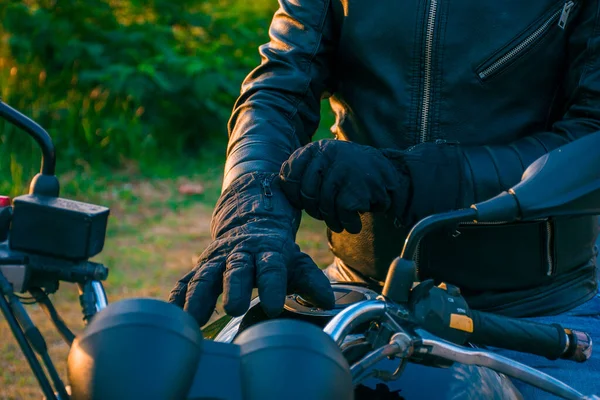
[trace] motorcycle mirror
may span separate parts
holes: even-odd
[[[27,132],[38,144],[42,152],[41,172],[35,176],[30,185],[30,194],[37,194],[52,197],[58,197],[60,188],[58,180],[55,175],[56,155],[54,145],[50,136],[41,126],[26,116],[0,100],[0,116],[13,125]]]
[[[241,360],[242,386],[245,400],[272,399],[303,400],[307,399],[318,400],[350,400],[355,396],[349,366],[340,350],[331,337],[315,325],[305,322],[287,319],[277,319],[257,324],[243,331],[233,342],[240,346]]]
[[[522,177],[521,182],[509,190],[489,200],[470,206],[477,211],[477,221],[501,221],[530,220],[549,217],[595,215],[600,214],[600,157],[597,152],[600,147],[600,132],[583,137],[543,155],[527,168]]]
[[[190,388],[199,362],[203,339],[197,324],[191,316],[176,306],[156,299],[127,299],[112,304],[98,313],[80,336],[75,339],[69,353],[67,369],[73,400],[113,399],[185,399]]]

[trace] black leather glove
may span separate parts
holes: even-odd
[[[287,293],[298,293],[319,307],[330,309],[334,306],[334,296],[328,279],[307,254],[301,252],[294,239],[300,222],[301,212],[291,206],[279,187],[275,174],[253,174],[244,174],[230,185],[220,197],[214,212],[211,224],[211,233],[214,240],[202,254],[196,267],[179,281],[171,292],[169,301],[182,307],[192,315],[201,326],[208,321],[215,307],[218,296],[222,293],[225,312],[233,316],[243,315],[248,309],[253,288],[258,287],[261,304],[268,316],[275,317],[282,311]]]
[[[360,214],[364,212],[388,212],[399,220],[403,218],[410,190],[410,181],[402,163],[393,163],[377,148],[339,140],[321,140],[309,144],[295,151],[282,166],[280,176],[283,191],[293,205],[304,210],[313,217],[324,221],[332,231],[339,233],[345,230],[351,233],[359,233],[362,228]]]

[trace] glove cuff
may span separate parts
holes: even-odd
[[[382,154],[391,164],[396,171],[397,171],[400,187],[404,188],[403,192],[404,196],[402,203],[403,207],[400,211],[396,211],[396,215],[394,215],[394,224],[398,229],[407,225],[411,199],[413,198],[413,185],[409,169],[405,159],[405,154],[403,151],[392,149],[381,149],[379,150]]]
[[[289,202],[281,189],[277,175],[273,173],[255,172],[257,173],[247,173],[239,177],[227,187],[220,197],[214,209],[211,221],[211,235],[213,240],[222,236],[232,229],[243,226],[249,222],[262,219],[270,219],[285,229],[292,231],[294,237],[299,227],[301,216],[301,211],[293,207]]]
[[[412,147],[402,152],[402,161],[410,177],[411,185],[411,193],[404,221],[407,226],[411,226],[420,220],[430,215],[463,208],[465,200],[464,190],[465,186],[464,182],[463,161],[461,146],[456,142],[449,142],[440,140],[433,142],[426,142]]]

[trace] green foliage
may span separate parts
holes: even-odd
[[[247,2],[243,0],[30,0],[19,2],[0,2],[0,95],[4,101],[38,121],[52,136],[59,152],[59,160],[69,169],[101,165],[117,166],[129,158],[155,163],[170,155],[193,154],[212,136],[225,137],[226,122],[244,77],[259,61],[257,47],[266,41],[269,21],[277,5],[275,0]],[[24,184],[38,165],[31,162],[40,156],[31,139],[0,121],[0,172],[4,178],[10,172],[12,187]]]

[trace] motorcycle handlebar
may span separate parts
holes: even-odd
[[[351,370],[337,343],[330,334],[307,322],[280,319],[264,322],[251,327],[241,333],[232,344],[204,341],[196,323],[187,313],[172,304],[152,299],[126,299],[108,306],[93,319],[84,332],[74,342],[68,358],[68,373],[74,400],[87,398],[90,392],[102,398],[127,398],[131,395],[145,393],[160,394],[163,398],[175,393],[177,398],[214,398],[215,391],[227,391],[228,395],[219,398],[249,400],[271,398],[286,398],[351,399],[353,391]],[[540,355],[553,359],[561,358],[582,362],[591,356],[591,339],[585,333],[569,330],[557,325],[548,325],[475,311],[471,311],[473,326],[469,342]],[[363,302],[345,310],[344,315],[350,321],[362,314],[359,310],[373,302]],[[281,360],[294,360],[294,368],[281,368]],[[297,379],[298,373],[314,383],[307,386]],[[226,382],[221,372],[225,370],[229,371]],[[144,380],[143,388],[138,384]]]
[[[552,360],[563,359],[579,362],[584,362],[591,357],[592,349],[592,341],[589,335],[585,333],[564,328],[557,324],[550,325],[471,310],[473,322],[473,330],[469,339],[472,343],[538,355]]]

